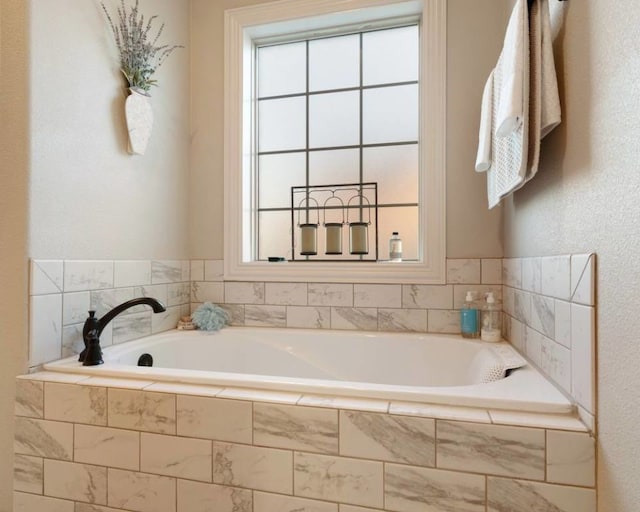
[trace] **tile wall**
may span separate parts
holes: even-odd
[[[133,307],[113,320],[101,335],[101,341],[104,346],[131,340],[154,333],[175,328],[180,316],[190,314],[190,261],[153,261],[147,260],[125,261],[110,261],[32,260],[30,272],[30,367],[78,353],[83,349],[82,328],[89,309],[96,309],[98,318],[115,306],[127,300],[142,296],[153,296],[167,305],[167,312],[154,315],[148,306]]]
[[[168,306],[166,313],[153,314],[147,306],[136,307],[117,317],[100,337],[104,346],[124,342],[158,332],[175,328],[178,319],[206,301],[223,305],[230,314],[233,325],[309,328],[459,333],[459,310],[467,290],[494,291],[499,299],[502,293],[502,259],[449,259],[447,263],[447,285],[400,285],[301,283],[223,282],[223,260],[161,261],[89,261],[35,260],[31,261],[30,308],[30,368],[80,352],[83,346],[81,330],[89,308],[96,309],[99,316],[123,301],[140,296],[153,296]]]
[[[503,308],[505,313],[504,336],[534,363],[578,404],[581,417],[591,430],[595,430],[596,398],[595,383],[596,325],[596,279],[596,254],[576,254],[559,256],[510,259],[503,259]]]
[[[570,416],[530,414],[374,400],[311,396],[288,393],[110,379],[43,372],[17,379],[15,458],[15,511],[68,512],[208,512],[352,512],[449,510],[459,512],[519,512],[527,510],[566,512],[596,512],[595,442],[581,422]]]

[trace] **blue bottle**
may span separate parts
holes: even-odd
[[[461,333],[464,338],[479,338],[479,313],[475,303],[474,292],[467,292],[464,304],[460,312]]]

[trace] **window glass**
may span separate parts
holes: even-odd
[[[259,152],[272,151],[279,151],[305,148],[306,138],[306,102],[304,96],[280,99],[259,101],[258,107],[259,111],[258,132]]]
[[[412,141],[418,141],[418,85],[413,85],[387,87],[364,90],[363,120],[364,144]]]
[[[358,34],[339,37],[332,37],[309,41],[309,73],[310,91],[327,90],[359,86],[360,80],[359,74],[360,58],[360,38]]]
[[[274,208],[289,207],[291,203],[291,192],[290,187],[303,185],[305,181],[306,169],[306,153],[295,153],[273,154],[259,156],[258,188],[259,208]]]
[[[389,30],[379,30],[363,34],[363,85],[374,85],[418,80],[419,71],[418,32],[418,26],[410,26]]]
[[[258,97],[265,97],[306,92],[306,46],[304,42],[294,43],[263,47],[259,48],[257,54],[258,84]]]
[[[311,95],[309,101],[309,143],[311,148],[355,145],[359,143],[360,122],[359,115],[359,95],[358,91]]]

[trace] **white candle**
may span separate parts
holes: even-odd
[[[301,249],[300,254],[304,256],[317,255],[317,224],[300,224],[301,238]]]
[[[368,254],[368,224],[363,222],[350,223],[350,253],[361,255]]]
[[[326,248],[325,253],[328,255],[342,255],[342,223],[325,223],[326,237]]]

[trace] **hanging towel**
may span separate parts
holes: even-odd
[[[529,52],[527,4],[525,0],[517,0],[508,25],[512,30],[507,30],[504,46],[493,74],[491,166],[487,173],[487,187],[489,208],[495,207],[503,197],[521,185],[524,180],[527,169],[528,141],[529,79]],[[500,121],[505,111],[504,104],[512,104],[517,96],[522,104],[517,108],[519,121],[509,134],[502,136],[498,133]],[[520,93],[514,94],[513,87],[517,82],[521,88]],[[517,70],[521,76],[517,79],[513,75]],[[514,61],[519,63],[515,71]]]
[[[491,166],[492,111],[493,91],[493,71],[492,71],[485,85],[482,99],[478,149],[475,167],[476,172],[486,172]]]
[[[509,21],[499,63],[502,67],[502,80],[500,86],[500,100],[497,105],[496,120],[496,134],[501,137],[506,137],[512,134],[522,125],[524,114],[523,110],[524,94],[524,70],[528,65],[525,61],[524,57],[527,40],[523,35],[527,33],[527,0],[517,0]]]
[[[540,138],[542,139],[556,127],[561,123],[561,109],[558,89],[558,85],[552,45],[553,39],[549,6],[548,0],[541,0],[541,10],[542,64],[541,77],[542,89],[541,112],[541,129]]]

